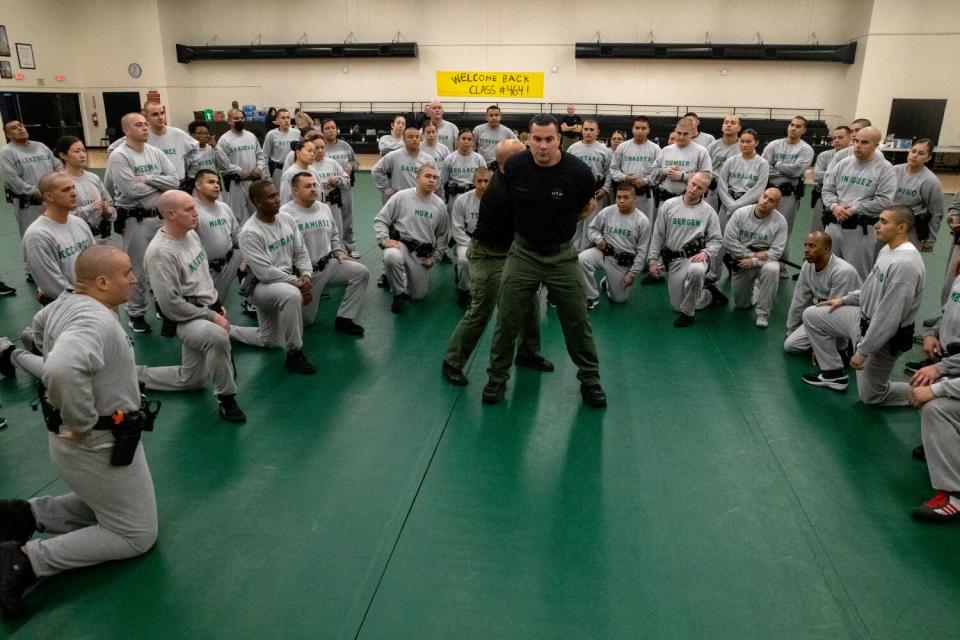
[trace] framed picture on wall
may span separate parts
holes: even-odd
[[[21,43],[16,43],[15,45],[18,55],[19,67],[22,69],[36,69],[34,56],[32,46],[31,44]]]
[[[0,25],[0,56],[5,56],[9,57],[11,55],[11,51],[7,34],[5,25]]]
[[[0,61],[0,78],[5,79],[12,79],[13,77],[12,69],[10,61]]]

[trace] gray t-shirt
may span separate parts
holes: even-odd
[[[255,215],[250,217],[242,227],[240,237],[241,249],[244,261],[259,281],[265,283],[283,282],[296,286],[299,280],[299,275],[312,275],[312,264],[301,234],[294,219],[287,213],[279,212],[271,224],[261,220]]]
[[[651,225],[646,215],[637,209],[627,214],[621,213],[616,205],[611,205],[601,210],[591,222],[588,228],[588,238],[594,244],[602,240],[616,252],[631,254],[635,256],[633,263],[629,269],[633,274],[641,273],[646,263],[646,250],[649,243],[651,232]]]
[[[184,238],[177,239],[170,236],[161,228],[154,236],[147,248],[144,257],[144,263],[157,303],[165,316],[174,322],[185,322],[196,319],[212,319],[217,313],[208,307],[217,301],[218,295],[209,271],[208,257],[196,232],[188,231]]]
[[[814,264],[806,261],[802,264],[788,314],[787,330],[791,332],[801,326],[803,311],[808,307],[830,299],[840,298],[853,291],[860,289],[862,281],[855,268],[850,263],[832,254],[830,259],[824,269],[818,272]]]
[[[196,232],[199,237],[207,256],[208,261],[214,261],[224,259],[229,251],[239,248],[239,240],[240,226],[234,214],[229,206],[221,200],[216,200],[209,206],[197,198],[195,198],[195,204],[198,215]]]
[[[686,244],[698,238],[703,238],[705,243],[704,252],[712,257],[716,256],[722,247],[722,237],[718,216],[715,210],[701,198],[696,204],[688,205],[681,196],[664,201],[660,206],[654,225],[648,257],[649,262],[658,259],[664,247],[676,252]],[[705,152],[703,147],[697,147]]]
[[[335,251],[343,251],[342,245],[332,212],[328,205],[316,200],[310,208],[304,208],[294,201],[290,201],[281,208],[281,212],[290,215],[295,221],[302,236],[312,264],[316,264],[320,260]]]
[[[28,141],[25,147],[13,142],[7,143],[0,152],[0,165],[5,183],[14,193],[22,195],[29,195],[36,192],[40,178],[48,173],[59,171],[62,165],[54,156],[50,149],[42,143],[34,141]]]
[[[435,260],[439,261],[446,250],[449,231],[449,221],[446,207],[442,199],[433,194],[421,199],[414,187],[397,192],[389,199],[374,219],[373,226],[378,243],[386,241],[389,237],[389,229],[392,225],[402,238],[433,245]]]
[[[117,207],[132,208],[139,205],[146,209],[154,209],[162,192],[178,188],[179,184],[175,168],[166,155],[156,147],[145,144],[142,151],[137,151],[125,144],[117,148],[108,158],[106,174],[118,192],[116,203]],[[141,176],[145,179],[142,183],[136,179]]]

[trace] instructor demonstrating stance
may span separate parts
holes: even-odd
[[[541,284],[546,286],[551,299],[555,301],[568,352],[577,366],[584,403],[594,407],[606,407],[606,396],[599,382],[598,358],[587,314],[583,280],[577,255],[571,244],[577,222],[593,210],[594,179],[591,170],[585,164],[560,150],[558,121],[551,115],[540,114],[530,120],[530,149],[506,160],[504,179],[512,200],[516,234],[504,268],[496,331],[492,343],[488,382],[483,391],[483,402],[496,404],[503,398],[516,346],[516,339],[533,298]]]

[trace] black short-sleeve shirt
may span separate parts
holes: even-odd
[[[514,234],[514,214],[513,207],[503,174],[496,170],[480,202],[478,218],[473,237],[494,248],[506,251],[512,243]]]
[[[560,118],[560,124],[565,124],[569,126],[583,125],[583,119],[578,115],[572,115],[567,114]],[[582,134],[574,131],[561,131],[561,135],[564,137],[571,138],[582,139]]]
[[[569,242],[575,233],[581,210],[591,199],[595,191],[594,179],[591,169],[577,158],[562,151],[560,162],[550,167],[541,167],[536,164],[529,150],[508,158],[505,165],[505,180],[513,206],[515,228],[517,233],[533,246],[544,247]]]

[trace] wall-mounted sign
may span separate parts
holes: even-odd
[[[486,98],[492,100],[543,98],[544,72],[496,71],[436,71],[436,77],[438,97]]]

